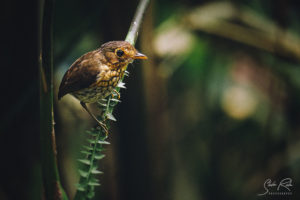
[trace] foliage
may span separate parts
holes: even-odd
[[[89,131],[86,131],[89,137],[87,140],[88,144],[83,146],[81,152],[86,157],[83,159],[78,159],[79,162],[82,163],[82,167],[83,168],[79,169],[80,179],[79,184],[77,184],[77,190],[78,190],[76,194],[75,199],[83,199],[87,198],[89,199],[93,198],[95,194],[94,189],[96,186],[100,186],[99,180],[95,177],[103,172],[98,170],[98,161],[104,158],[106,156],[102,153],[105,150],[103,145],[107,145],[110,143],[105,140],[109,137],[103,132],[103,130],[99,125],[97,128],[93,128]],[[98,102],[98,106],[101,110],[102,114],[98,119],[108,125],[108,120],[117,121],[113,115],[113,109],[117,104],[120,100],[113,95],[112,95]],[[121,88],[125,88],[123,82],[120,82],[115,90],[119,91]]]
[[[88,141],[89,145],[83,146],[81,153],[85,155],[85,159],[79,159],[78,161],[83,164],[82,169],[79,170],[80,178],[81,176],[80,181],[77,185],[78,192],[76,197],[74,198],[77,199],[84,199],[84,197],[91,198],[94,196],[94,187],[96,186],[100,186],[99,182],[95,177],[95,175],[101,174],[102,172],[98,170],[98,165],[97,161],[102,159],[103,157],[104,159],[103,149],[104,151],[103,145],[110,144],[105,140],[107,137],[102,132],[99,126],[98,128],[87,131],[90,137],[87,141]]]

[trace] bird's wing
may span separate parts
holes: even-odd
[[[97,58],[102,55],[94,51],[83,55],[74,62],[65,74],[63,78],[59,88],[58,99],[60,99],[65,95],[88,87],[97,80],[97,76],[101,71],[101,67],[99,67],[101,63],[101,58]]]

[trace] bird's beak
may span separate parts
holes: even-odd
[[[147,59],[149,58],[145,55],[139,52],[137,52],[134,57],[134,59]]]

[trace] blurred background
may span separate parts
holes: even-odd
[[[299,139],[300,117],[300,71],[299,8],[294,1],[279,0],[275,1],[179,1],[152,1],[145,17],[138,41],[137,48],[148,56],[149,60],[136,62],[127,68],[131,75],[125,79],[127,89],[121,91],[121,102],[115,111],[116,123],[112,123],[112,130],[109,137],[110,144],[106,151],[106,158],[100,161],[99,165],[104,174],[99,177],[102,186],[98,188],[97,195],[99,199],[199,200],[204,199],[265,199],[256,195],[264,192],[263,184],[267,178],[278,181],[288,176],[293,179],[293,195],[272,198],[300,199],[300,143]],[[97,48],[104,42],[124,39],[136,8],[138,1],[78,1],[62,0],[56,2],[54,51],[56,91],[64,73],[76,58],[86,52]],[[69,95],[56,104],[56,128],[60,166],[63,182],[69,195],[73,196],[78,178],[76,159],[82,157],[79,153],[80,146],[85,137],[85,131],[95,124],[75,99]]]
[[[117,105],[114,114],[118,122],[112,122],[109,138],[111,145],[107,146],[104,159],[99,162],[100,169],[105,173],[99,176],[101,186],[96,189],[96,199],[116,200],[189,200],[242,199],[246,200],[259,199],[300,199],[300,193],[300,51],[300,7],[296,0],[230,0],[226,1],[192,0],[170,0],[158,1],[152,0],[146,13],[136,47],[140,51],[148,56],[148,60],[135,62],[127,68],[130,74],[125,80],[127,89],[121,91],[121,103]],[[55,6],[54,33],[54,67],[55,113],[58,160],[61,179],[68,196],[73,197],[76,191],[75,185],[79,180],[77,159],[82,158],[81,147],[87,137],[85,131],[96,125],[76,99],[68,95],[58,102],[56,97],[59,85],[63,75],[71,64],[84,53],[95,49],[105,42],[113,40],[124,40],[134,14],[138,1],[58,0]],[[35,155],[36,150],[34,137],[25,140],[24,148],[33,144],[32,148],[17,155],[25,161],[15,165],[25,167],[26,176],[16,177],[12,180],[8,174],[3,178],[0,198],[7,199],[15,184],[20,179],[22,183],[39,178],[34,170],[38,158],[28,159],[28,153]],[[291,195],[257,195],[265,192],[263,185],[268,178],[278,183],[285,178],[292,178]],[[13,136],[0,135],[3,143],[8,139],[13,140]],[[2,120],[2,133],[8,130]],[[34,107],[34,101],[30,101],[28,109]],[[14,158],[7,158],[9,162],[16,162]],[[25,102],[24,98],[19,98],[17,102]],[[32,192],[40,187],[32,186]],[[15,112],[24,104],[18,105]],[[288,190],[281,188],[283,192]]]

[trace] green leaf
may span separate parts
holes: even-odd
[[[119,99],[113,98],[110,100],[116,102],[121,102]]]
[[[97,131],[98,130],[93,130],[91,131],[87,130],[86,133],[94,136],[98,134]]]
[[[78,159],[78,161],[84,164],[89,165],[91,164],[90,160],[84,159]]]
[[[97,142],[97,140],[89,139],[86,140],[91,144],[96,144]]]
[[[91,179],[88,183],[88,185],[92,187],[96,186],[100,186],[99,180],[95,179],[96,178],[91,178]]]
[[[116,118],[111,114],[113,113],[107,113],[106,116],[109,120],[116,121],[117,121]]]
[[[108,104],[102,103],[99,102],[98,104],[104,107],[108,106],[106,105]]]
[[[99,166],[95,165],[91,167],[92,170],[96,170],[98,167]]]
[[[80,151],[80,152],[86,155],[91,155],[92,153],[88,151],[84,150]]]
[[[89,182],[88,185],[93,186],[100,186],[100,184],[96,182]]]
[[[103,172],[96,169],[94,169],[90,171],[92,172],[90,173],[95,174],[103,174]]]
[[[94,149],[93,148],[89,146],[83,146],[83,148],[90,151]]]
[[[94,189],[91,189],[87,194],[87,198],[90,199],[92,199],[93,198],[95,194]]]
[[[110,143],[106,141],[100,140],[98,140],[98,144],[104,144],[109,145]]]
[[[76,184],[77,190],[81,191],[85,191],[86,190],[86,186],[82,184]]]
[[[88,172],[86,172],[82,170],[78,170],[78,171],[80,175],[81,176],[86,178],[87,176],[88,178]]]
[[[103,154],[99,155],[95,155],[95,157],[94,155],[95,159],[99,160],[104,158],[106,156]]]

